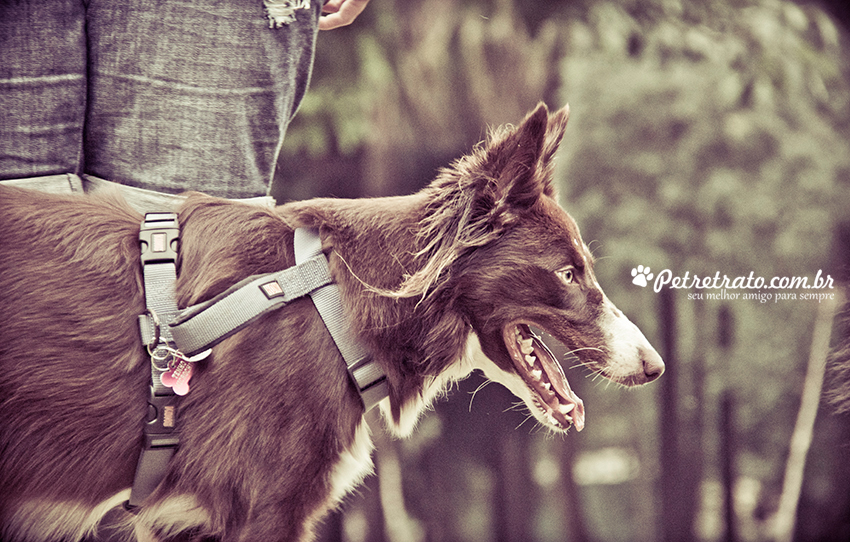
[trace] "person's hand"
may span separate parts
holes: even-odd
[[[366,7],[370,0],[329,0],[324,6],[322,10],[323,14],[319,21],[319,30],[329,30],[351,24]]]

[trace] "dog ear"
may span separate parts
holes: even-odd
[[[492,133],[486,144],[477,146],[474,152],[455,161],[451,168],[445,168],[424,192],[430,200],[427,213],[420,224],[419,238],[422,244],[418,253],[426,262],[421,269],[408,277],[395,293],[397,297],[424,296],[449,278],[445,272],[464,251],[483,246],[500,236],[505,228],[519,220],[524,211],[532,207],[543,194],[554,197],[554,189],[552,185],[551,162],[563,135],[567,117],[567,109],[562,109],[550,117],[548,109],[542,101],[517,128],[503,128]]]
[[[502,140],[493,140],[487,150],[487,162],[496,181],[498,193],[496,200],[506,203],[509,208],[529,208],[544,191],[538,175],[538,167],[546,138],[548,123],[548,109],[542,101],[533,112],[528,115],[516,129],[508,133]]]
[[[569,117],[569,105],[566,105],[561,109],[549,116],[545,142],[544,141],[543,153],[541,159],[541,164],[546,168],[551,168],[554,157],[559,147],[564,135]]]
[[[515,210],[527,209],[543,194],[554,196],[554,188],[552,184],[552,171],[553,159],[565,132],[569,111],[568,106],[550,115],[547,106],[541,102],[533,112],[528,115],[518,127],[499,138],[494,138],[488,147],[486,161],[492,175],[497,181],[495,200]]]

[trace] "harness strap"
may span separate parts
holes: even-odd
[[[264,314],[303,296],[309,295],[345,361],[349,373],[359,392],[367,412],[389,394],[385,373],[351,331],[344,313],[339,287],[332,279],[327,259],[322,251],[318,230],[298,228],[295,232],[295,266],[278,272],[249,277],[208,301],[178,312],[175,293],[177,248],[179,229],[176,213],[147,213],[140,232],[147,313],[139,317],[142,339],[151,354],[151,380],[147,419],[144,431],[145,441],[139,459],[129,502],[130,507],[138,506],[164,479],[169,463],[179,444],[177,425],[177,397],[171,388],[162,384],[161,378],[176,350],[180,356],[195,356],[235,333]]]
[[[151,354],[151,382],[149,391],[148,408],[144,430],[144,444],[138,461],[129,503],[131,507],[138,506],[156,487],[164,477],[170,460],[176,451],[179,441],[177,430],[177,398],[172,389],[162,384],[160,376],[166,369],[170,357],[166,349],[173,341],[167,322],[178,312],[175,296],[177,245],[179,241],[179,226],[176,213],[147,213],[140,229],[141,263],[143,268],[146,305],[148,313],[139,317],[144,342]]]
[[[170,324],[170,331],[178,350],[188,356],[192,356],[209,348],[243,328],[268,311],[274,310],[300,297],[309,295],[344,359],[348,370],[368,411],[389,394],[384,373],[349,328],[342,304],[339,288],[332,278],[327,259],[321,249],[321,240],[317,230],[300,228],[295,231],[295,251],[296,265],[282,271],[249,277],[209,301],[188,308],[177,315]]]
[[[211,347],[240,330],[267,312],[276,309],[317,289],[332,282],[326,258],[320,255],[303,262],[296,267],[291,267],[279,272],[252,276],[238,283],[214,298],[184,310],[170,324],[170,332],[179,350],[188,356],[193,356]]]
[[[355,383],[363,401],[366,411],[368,411],[384,398],[388,396],[388,388],[385,374],[369,353],[351,332],[342,305],[339,287],[336,283],[331,283],[309,293],[315,306],[345,361],[349,372]],[[316,229],[298,228],[295,232],[294,242],[296,265],[317,257],[325,258],[322,252],[321,239]]]

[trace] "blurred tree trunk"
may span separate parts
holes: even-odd
[[[354,524],[358,528],[354,537],[349,537],[345,524],[343,530],[345,542],[388,542],[385,527],[385,519],[381,502],[381,481],[379,476],[369,476],[357,490],[365,497],[357,500],[347,513],[363,518],[362,525]],[[354,532],[354,527],[348,527]]]
[[[701,494],[706,458],[704,447],[706,383],[706,352],[704,345],[709,344],[708,334],[707,316],[704,303],[695,303],[694,308],[694,314],[695,350],[690,353],[690,367],[692,406],[689,410],[686,423],[689,430],[688,440],[684,444],[684,457],[688,458],[686,468],[688,500],[685,506],[692,513],[691,518],[696,518],[702,505]],[[693,532],[694,524],[692,519],[690,526]]]
[[[569,533],[568,541],[573,542],[587,542],[591,539],[588,533],[583,510],[580,490],[572,474],[572,468],[575,463],[575,458],[577,446],[575,442],[570,442],[563,445],[562,464],[564,466],[563,483],[564,498],[563,503],[564,516],[566,525],[565,531]]]
[[[526,434],[502,426],[506,431],[500,435],[499,442],[500,453],[497,467],[496,512],[496,522],[497,542],[525,542],[533,539],[533,522],[535,505],[534,498],[534,484],[530,474],[530,467],[528,439]]]
[[[660,424],[661,447],[660,454],[662,507],[659,517],[662,521],[661,539],[666,542],[685,542],[694,538],[692,524],[695,513],[695,489],[686,472],[685,460],[679,438],[685,430],[681,422],[680,410],[681,368],[678,356],[678,321],[675,291],[668,288],[659,292],[659,313],[662,337],[662,355],[666,365],[666,370],[663,378],[658,381],[661,386],[660,399],[661,403]]]
[[[424,534],[418,522],[408,513],[404,497],[401,463],[399,451],[399,442],[388,435],[382,428],[377,412],[373,411],[371,427],[373,427],[376,446],[375,459],[378,476],[381,509],[383,521],[384,539],[388,542],[421,542],[424,538]]]
[[[370,112],[364,171],[365,195],[376,196],[402,193],[409,185],[411,158],[423,154],[456,156],[484,138],[487,128],[510,122],[517,123],[540,101],[554,98],[559,85],[557,70],[552,69],[561,54],[558,26],[544,23],[533,38],[517,13],[512,0],[466,4],[452,0],[421,0],[417,2],[389,0],[382,10],[383,17],[392,17],[393,25],[379,26],[383,31],[363,47],[365,60],[374,65],[372,91],[379,96]]]
[[[735,458],[736,454],[735,439],[735,404],[733,391],[727,389],[721,394],[719,411],[720,425],[719,429],[720,447],[721,478],[723,483],[725,535],[725,542],[734,542],[738,541],[737,528],[737,519],[735,511],[735,489],[736,475]]]
[[[735,401],[734,392],[731,384],[733,380],[731,353],[735,337],[735,323],[732,309],[727,305],[722,305],[718,312],[718,338],[717,343],[724,360],[724,372],[725,388],[721,394],[719,401],[719,427],[721,480],[723,484],[725,533],[725,542],[734,542],[738,539],[737,530],[737,520],[735,508],[736,458],[735,429]]]
[[[820,304],[814,327],[806,373],[797,417],[791,439],[779,505],[774,518],[774,534],[776,542],[791,542],[794,532],[797,509],[799,503],[806,458],[811,444],[815,420],[819,404],[829,350],[833,319],[836,307],[841,306],[841,300],[829,299]],[[841,297],[839,293],[834,297]]]

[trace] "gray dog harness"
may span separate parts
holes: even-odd
[[[268,312],[282,307],[294,300],[306,296],[310,297],[345,361],[350,377],[356,386],[367,412],[389,394],[385,374],[351,330],[345,317],[338,285],[333,282],[327,259],[321,249],[321,240],[316,229],[296,229],[294,238],[296,265],[281,271],[249,277],[209,301],[178,311],[175,297],[176,269],[179,228],[176,213],[148,213],[140,229],[141,256],[147,312],[139,317],[142,341],[151,356],[151,381],[146,422],[144,429],[145,441],[139,460],[129,502],[130,507],[138,506],[164,478],[168,464],[178,447],[177,408],[180,396],[188,393],[192,364],[206,357],[214,346]]]

